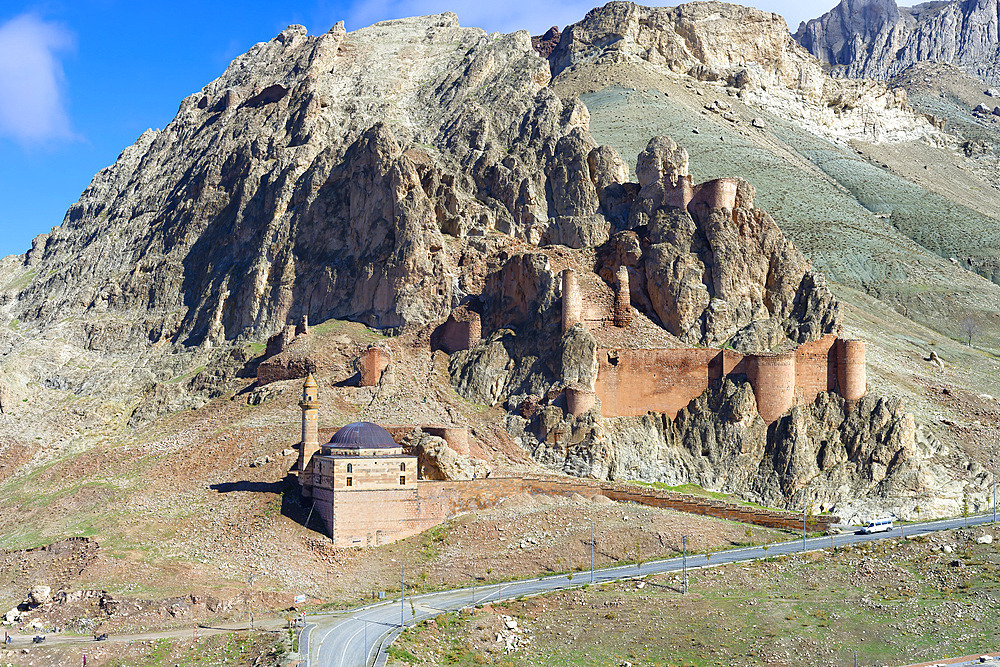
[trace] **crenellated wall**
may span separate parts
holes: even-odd
[[[596,398],[600,400],[602,417],[641,416],[651,411],[666,413],[672,418],[692,400],[707,390],[711,382],[725,377],[745,375],[753,387],[759,414],[769,424],[786,412],[794,403],[797,389],[806,403],[812,403],[820,392],[836,391],[852,402],[865,395],[864,343],[860,341],[841,341],[830,333],[819,340],[803,344],[792,353],[744,355],[734,351],[705,348],[649,349],[618,349],[600,348],[597,352],[598,371],[594,386]],[[567,389],[567,403],[572,398]]]

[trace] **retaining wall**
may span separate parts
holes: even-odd
[[[324,518],[336,546],[375,546],[419,533],[459,513],[493,507],[506,498],[523,493],[554,496],[570,496],[576,493],[588,497],[602,495],[619,502],[630,502],[779,529],[798,530],[802,528],[803,514],[754,508],[697,496],[627,484],[543,477],[493,478],[462,481],[421,481],[409,488],[338,492],[316,489],[317,509]],[[809,531],[821,531],[840,521],[838,517],[824,515],[806,518]]]

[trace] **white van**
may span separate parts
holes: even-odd
[[[870,534],[880,532],[887,532],[893,530],[893,523],[891,519],[885,518],[886,519],[881,519],[869,521],[861,527],[860,532],[863,534]]]

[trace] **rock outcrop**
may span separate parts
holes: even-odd
[[[586,132],[588,115],[581,102],[559,99],[548,87],[549,65],[536,54],[526,32],[493,38],[480,29],[460,27],[451,13],[379,24],[348,34],[340,23],[324,35],[310,36],[296,25],[234,60],[221,77],[183,101],[175,119],[164,130],[148,130],[109,167],[99,173],[57,229],[38,237],[24,257],[5,262],[0,317],[18,324],[14,348],[30,339],[90,357],[94,373],[61,368],[59,387],[92,393],[139,397],[192,368],[213,364],[230,347],[264,339],[305,315],[317,323],[336,316],[391,332],[443,320],[466,293],[479,291],[478,258],[461,266],[445,250],[445,236],[478,240],[476,257],[496,249],[488,233],[501,232],[512,239],[591,244],[607,239],[608,224],[595,212],[599,205],[587,162],[596,145]],[[401,48],[412,66],[397,68]]]
[[[448,370],[453,388],[470,402],[506,408],[510,427],[539,461],[576,474],[693,481],[770,500],[789,497],[816,464],[827,473],[848,460],[831,498],[897,484],[912,452],[899,408],[833,406],[821,419],[801,405],[768,428],[752,408],[745,383],[713,387],[670,424],[661,417],[602,421],[593,389],[598,340],[583,323],[563,321],[561,271],[576,266],[620,337],[650,333],[679,347],[728,346],[747,352],[780,351],[838,330],[840,305],[768,214],[754,206],[754,187],[738,175],[695,185],[688,171],[688,153],[668,137],[653,137],[639,157],[633,181],[626,160],[589,134],[590,111],[578,98],[558,96],[551,76],[605,61],[637,59],[657,68],[728,84],[739,97],[850,137],[924,136],[930,126],[907,108],[904,97],[877,83],[834,80],[792,39],[778,16],[714,1],[660,9],[615,1],[534,45],[526,31],[501,36],[459,26],[453,13],[385,22],[347,34],[342,23],[320,36],[294,25],[234,60],[223,75],[184,101],[166,129],[146,132],[92,182],[58,228],[36,238],[26,255],[0,261],[0,419],[13,424],[12,404],[28,430],[32,403],[21,391],[95,397],[120,407],[120,423],[135,427],[170,412],[199,407],[255,373],[261,384],[301,376],[326,362],[289,323],[341,319],[428,342],[441,324],[478,321],[481,331],[450,347]],[[458,480],[483,471],[433,437],[421,443],[428,475]],[[361,386],[390,387],[398,370],[385,349],[372,347],[356,368]],[[858,120],[861,107],[876,113],[874,130]],[[275,394],[261,391],[246,398],[257,406]]]
[[[539,460],[571,474],[609,480],[637,479],[671,484],[694,483],[772,505],[798,510],[811,502],[815,511],[831,511],[847,520],[890,510],[909,517],[914,507],[939,502],[954,502],[962,496],[962,484],[950,481],[948,472],[932,462],[942,445],[917,430],[912,415],[905,412],[900,402],[866,396],[851,410],[836,394],[822,394],[813,405],[797,407],[769,427],[758,415],[750,383],[725,380],[694,401],[673,420],[663,414],[596,420],[589,414],[574,418],[553,407],[543,408],[529,418],[514,413],[507,418],[511,435]]]
[[[654,8],[616,1],[590,11],[582,21],[566,27],[549,58],[554,76],[588,64],[616,63],[639,59],[658,67],[705,81],[723,82],[740,92],[740,97],[831,138],[855,138],[873,141],[928,138],[939,134],[927,119],[908,107],[905,94],[880,83],[835,79],[826,75],[821,63],[793,40],[783,19],[777,14],[720,2],[693,2],[670,8]]]
[[[443,438],[430,435],[421,431],[415,434],[404,443],[416,452],[422,478],[434,480],[467,480],[487,477],[491,471],[490,466],[483,461],[455,451]]]
[[[995,3],[958,1],[925,3],[911,7],[898,7],[895,0],[842,0],[836,7],[822,16],[801,24],[795,35],[796,40],[824,63],[832,66],[831,73],[835,76],[889,80],[917,62],[929,61],[955,64],[967,73],[989,84],[1000,84],[1000,16]]]

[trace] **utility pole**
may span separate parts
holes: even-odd
[[[854,658],[854,667],[858,667],[857,651],[855,650],[853,650]]]
[[[400,628],[404,627],[404,613],[405,591],[405,581],[404,570],[405,566],[401,564],[401,617]]]
[[[367,636],[367,626],[368,622],[367,619],[364,619],[364,645],[365,649],[364,660],[364,666],[367,667],[368,663],[368,658],[369,654]]]
[[[476,579],[475,570],[475,558],[473,555],[472,562],[472,602],[473,608],[475,605],[475,599],[476,601],[475,590]]]
[[[594,569],[595,571],[594,562],[594,522],[591,518],[591,531],[590,550],[591,570],[590,583],[593,584],[594,582]]]
[[[993,523],[995,524],[997,520],[997,513],[996,490],[996,482],[995,461],[991,465],[991,471],[993,478]]]
[[[685,595],[688,591],[688,580],[686,559],[687,543],[687,537],[686,535],[682,537],[683,549],[683,592]]]
[[[804,493],[803,496],[803,516],[802,533],[802,537],[803,551],[807,550],[806,549],[806,498]]]
[[[251,570],[248,580],[248,596],[247,600],[248,622],[248,633],[252,634],[253,630],[252,596],[253,574]]]

